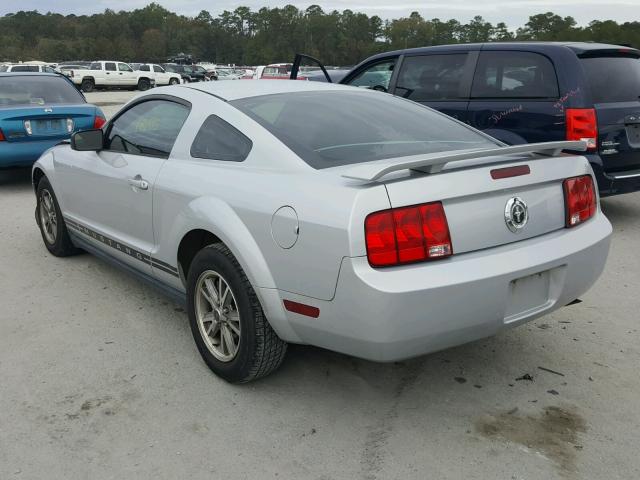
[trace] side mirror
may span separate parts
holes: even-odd
[[[78,151],[98,151],[102,149],[104,144],[104,135],[102,129],[92,129],[77,132],[71,136],[71,149]]]

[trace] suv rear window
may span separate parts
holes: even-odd
[[[488,148],[497,146],[491,139],[441,114],[419,104],[385,94],[353,89],[353,91],[325,91],[273,94],[235,100],[230,103],[262,125],[312,167],[319,169],[397,157],[473,148]]]
[[[640,59],[628,56],[603,56],[599,57],[587,57],[581,59],[591,90],[594,104],[602,103],[638,101],[640,94]]]
[[[554,66],[548,58],[540,54],[530,52],[514,51],[497,51],[495,52],[481,52],[473,83],[471,97],[476,98],[527,98],[531,99],[542,98],[559,98],[558,82]]]

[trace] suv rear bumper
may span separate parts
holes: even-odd
[[[625,172],[608,173],[603,170],[602,161],[599,156],[589,155],[587,157],[591,163],[598,185],[600,196],[604,197],[640,191],[640,170],[633,170]]]
[[[265,310],[275,330],[289,341],[303,342],[374,361],[395,361],[417,356],[493,335],[504,329],[522,324],[568,304],[587,291],[599,277],[606,262],[612,228],[605,216],[599,211],[596,217],[583,225],[570,230],[564,229],[542,236],[486,250],[461,255],[435,262],[384,269],[372,269],[365,257],[345,258],[341,267],[335,296],[332,301],[321,301],[279,291],[280,303],[286,299],[315,306],[320,309],[319,318],[312,318],[285,311],[286,325],[281,324],[282,317],[274,312],[278,305],[271,302]]]

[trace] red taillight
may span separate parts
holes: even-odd
[[[6,140],[4,135],[2,131],[2,129],[0,129],[0,141],[4,141]]]
[[[102,126],[106,123],[106,119],[102,114],[98,112],[95,117],[94,122],[93,128],[96,129],[102,128]]]
[[[593,217],[596,211],[596,195],[592,178],[590,175],[586,175],[567,179],[563,183],[565,199],[566,219],[566,227],[569,228],[580,224]]]
[[[566,139],[583,141],[587,142],[588,150],[597,150],[598,131],[596,113],[594,109],[566,109]]]
[[[393,209],[370,214],[365,221],[365,236],[368,260],[372,266],[377,267],[405,264],[450,256],[453,252],[446,216],[441,201],[427,204]]]

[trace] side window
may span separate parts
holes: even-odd
[[[45,66],[44,69],[45,72],[50,73],[55,73],[55,70],[52,68],[48,66]]]
[[[529,52],[513,52],[502,51],[498,52],[481,52],[473,83],[471,96],[475,98],[559,98],[558,82],[554,66],[548,58],[540,54]]]
[[[396,61],[396,59],[386,60],[387,61],[380,62],[368,67],[348,82],[349,85],[358,87],[384,91],[388,90],[390,81]]]
[[[97,62],[91,63],[89,69],[92,70],[102,70],[102,66],[101,63]]]
[[[21,65],[19,66],[13,66],[11,71],[14,72],[38,72],[40,67],[36,66],[26,65]]]
[[[396,94],[405,98],[420,102],[430,101],[457,100],[464,96],[464,92],[460,91],[465,67],[468,57],[467,53],[445,54],[406,57],[403,62],[396,86]]]
[[[109,63],[105,63],[105,70],[108,71],[116,71],[116,64],[111,62],[107,62]]]
[[[252,141],[234,127],[217,116],[211,115],[204,122],[196,136],[190,150],[191,156],[195,158],[209,159],[238,162],[244,161],[247,157],[252,148]]]
[[[155,65],[153,67],[153,71],[157,73],[164,73],[164,71],[161,66]]]
[[[131,72],[133,71],[130,66],[124,63],[118,63],[118,70],[121,71],[127,72]]]
[[[150,69],[149,65],[141,65],[139,68],[140,71],[150,71]]]
[[[134,105],[113,121],[108,130],[105,143],[105,149],[120,152],[139,155],[155,156],[163,158],[167,158],[182,127],[189,113],[189,108],[181,104],[164,100],[152,100]]]

